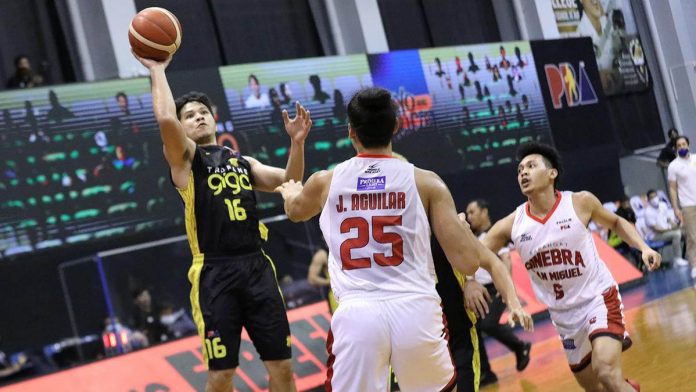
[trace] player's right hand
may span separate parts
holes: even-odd
[[[465,282],[464,291],[464,299],[466,308],[474,312],[479,319],[483,319],[489,312],[489,308],[488,304],[492,301],[487,289],[482,285],[474,280],[469,280]]]
[[[150,70],[155,67],[160,66],[166,69],[166,68],[172,60],[172,56],[170,55],[166,60],[162,61],[158,61],[141,57],[139,56],[131,49],[131,52],[136,59],[144,66],[149,70]]]
[[[515,327],[516,323],[518,323],[523,327],[525,331],[533,332],[534,328],[533,324],[533,320],[530,314],[526,312],[523,308],[519,307],[514,309],[509,309],[508,323],[511,327]]]

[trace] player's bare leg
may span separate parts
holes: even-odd
[[[586,368],[579,372],[573,373],[577,381],[584,390],[590,392],[601,392],[605,391],[605,390],[598,378],[591,365],[588,365]]]
[[[205,392],[225,392],[233,390],[233,380],[235,372],[235,369],[228,369],[226,370],[209,370],[208,374],[208,378],[206,386]]]
[[[592,342],[592,357],[591,368],[606,391],[613,392],[635,392],[635,389],[624,379],[621,367],[622,342],[607,336],[602,336],[595,338]]]
[[[295,392],[296,388],[293,376],[292,363],[290,359],[285,360],[263,361],[269,375],[269,392]]]

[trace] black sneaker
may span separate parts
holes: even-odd
[[[531,342],[525,342],[521,349],[515,353],[516,357],[516,367],[517,371],[523,371],[528,365],[530,361]]]
[[[486,373],[482,373],[480,377],[480,382],[479,386],[482,387],[488,385],[493,384],[498,382],[498,378],[494,372],[491,371]]]

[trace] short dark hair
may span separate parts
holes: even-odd
[[[687,143],[687,145],[690,145],[690,141],[688,137],[684,135],[679,135],[675,140],[675,145],[679,140],[680,139],[684,139]]]
[[[646,196],[650,195],[651,193],[655,193],[655,194],[657,193],[655,189],[650,189],[646,192]]]
[[[127,102],[128,100],[128,96],[122,91],[120,91],[116,93],[115,98],[118,99],[119,97],[123,97]]]
[[[519,163],[521,161],[526,157],[530,155],[537,154],[542,156],[546,165],[557,170],[558,174],[554,182],[554,187],[556,187],[563,172],[562,164],[559,152],[553,147],[546,144],[535,142],[529,142],[520,145],[517,151],[517,158]]]
[[[391,94],[388,90],[377,87],[368,87],[360,90],[352,97],[348,104],[347,111],[349,122],[352,128],[356,133],[359,141],[365,148],[384,147],[389,145],[394,129],[397,124],[397,112],[398,108],[392,98]]]
[[[177,118],[180,118],[180,113],[182,109],[187,103],[192,102],[198,102],[206,106],[211,113],[213,112],[212,107],[212,103],[209,97],[205,94],[200,92],[195,91],[191,91],[179,97],[175,100],[175,104],[176,108]]]
[[[489,210],[489,203],[487,200],[480,198],[479,199],[475,199],[470,202],[471,203],[476,203],[476,204],[479,208],[483,210],[484,209]]]
[[[14,66],[17,67],[22,59],[26,59],[29,60],[28,56],[24,54],[19,54],[21,55],[17,55],[14,59]]]

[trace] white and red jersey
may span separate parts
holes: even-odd
[[[597,251],[591,233],[576,214],[572,199],[573,192],[556,192],[557,201],[544,219],[537,218],[530,213],[528,202],[517,207],[512,228],[512,239],[516,249],[519,253],[530,276],[537,298],[548,306],[553,320],[555,314],[567,318],[568,311],[585,305],[602,294],[616,283]]]
[[[320,217],[320,226],[329,249],[328,263],[332,289],[339,302],[354,296],[364,299],[388,299],[392,297],[415,294],[439,298],[435,289],[435,271],[430,246],[430,225],[416,186],[413,165],[390,156],[360,154],[335,167],[326,202]]]

